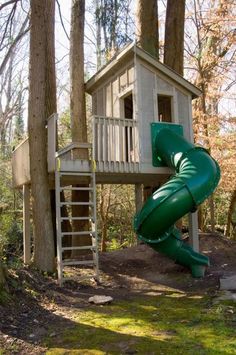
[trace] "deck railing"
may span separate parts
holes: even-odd
[[[97,172],[112,173],[139,173],[139,145],[138,124],[137,120],[121,118],[94,116],[92,121],[93,123],[93,160],[95,160],[97,164]],[[30,171],[29,148],[29,140],[26,139],[16,147],[12,155],[13,181],[13,187],[19,187],[30,182]],[[48,172],[52,174],[55,170],[56,162],[56,125],[57,115],[55,114],[49,118],[47,123],[48,133]],[[71,153],[70,151],[75,148],[75,144],[71,144],[57,153],[61,156],[69,150],[70,155],[67,159],[72,160]],[[63,156],[66,160],[65,154]]]
[[[120,164],[125,167],[130,171],[130,167],[138,166],[139,162],[139,147],[138,124],[137,120],[122,118],[93,116],[93,133],[94,155],[97,163],[107,164],[109,168],[113,164]]]
[[[26,184],[30,183],[30,169],[29,146],[29,139],[27,138],[16,147],[12,154],[12,164],[13,182],[13,186],[16,187]],[[48,142],[47,141],[48,149],[48,154],[47,158],[48,162],[48,172],[55,172],[55,164],[56,142],[56,126],[57,114],[53,114],[48,118],[47,122],[48,136],[47,134]]]

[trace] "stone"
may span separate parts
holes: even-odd
[[[111,303],[113,300],[113,298],[109,296],[101,295],[97,295],[90,297],[88,301],[89,303],[93,303],[97,305],[102,305]]]
[[[216,299],[214,303],[216,303],[216,304],[220,302],[221,301],[236,301],[236,293],[233,293],[227,290],[223,291],[222,291],[218,297]]]
[[[220,289],[223,290],[230,290],[228,291],[233,290],[231,291],[236,290],[236,275],[231,276],[225,277],[220,279]]]

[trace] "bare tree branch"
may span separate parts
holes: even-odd
[[[58,0],[56,0],[56,3],[58,7],[59,15],[62,26],[65,34],[68,40],[70,41],[70,38],[66,30],[62,16],[60,4]]]
[[[25,28],[28,22],[29,18],[28,16],[27,16],[22,25],[18,34],[15,39],[14,39],[7,52],[0,66],[0,74],[1,76],[10,58],[11,54],[15,48],[17,44],[22,38],[29,30],[29,27]]]
[[[18,2],[22,0],[10,0],[0,5],[0,11],[5,7],[12,4],[16,4]]]

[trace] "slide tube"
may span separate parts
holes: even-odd
[[[163,128],[157,133],[155,141],[156,152],[165,164],[176,171],[175,175],[149,197],[141,210],[135,217],[134,224],[135,230],[141,240],[148,244],[154,249],[168,256],[176,262],[190,268],[194,277],[202,277],[205,271],[205,267],[209,265],[209,261],[208,257],[196,252],[189,246],[181,240],[181,235],[177,228],[174,226],[175,222],[189,212],[195,212],[198,205],[202,203],[209,195],[211,195],[217,186],[220,178],[220,170],[217,163],[204,148],[194,146],[184,138],[167,128]]]

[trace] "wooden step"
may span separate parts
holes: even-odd
[[[73,206],[73,205],[76,206],[74,205],[83,206],[94,206],[94,203],[90,201],[91,202],[71,202],[67,201],[69,202],[60,202],[60,206],[70,205]]]
[[[93,222],[94,217],[61,217],[61,221],[74,220],[82,221],[83,220],[92,220]]]
[[[94,265],[94,261],[92,260],[88,260],[80,261],[76,260],[73,260],[69,261],[63,261],[62,264],[64,266],[69,266],[84,265]]]
[[[91,251],[95,250],[96,247],[91,245],[87,246],[83,246],[69,247],[62,247],[62,251],[82,250],[91,250]]]
[[[93,176],[93,173],[89,172],[65,172],[61,171],[59,172],[60,176]]]
[[[61,187],[60,189],[61,191],[65,190],[70,191],[93,191],[93,188],[91,187]]]
[[[64,236],[72,235],[74,236],[79,235],[77,236],[87,235],[91,235],[89,236],[95,235],[95,231],[78,231],[76,232],[62,232],[61,235]]]

